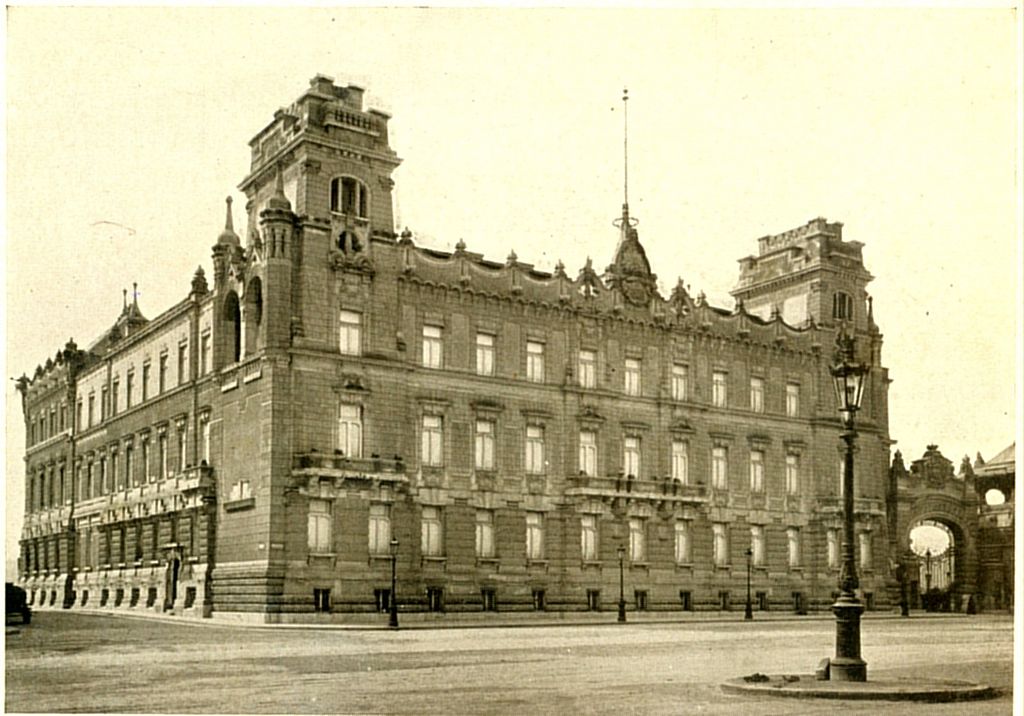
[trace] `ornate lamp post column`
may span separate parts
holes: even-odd
[[[926,549],[926,553],[925,557],[926,561],[926,593],[931,592],[931,581],[932,577],[931,562],[931,554],[930,549]]]
[[[390,610],[389,617],[389,627],[397,629],[399,627],[396,583],[396,566],[399,542],[395,536],[390,541],[389,548],[391,560],[391,591],[389,603]]]
[[[751,596],[751,565],[753,552],[752,548],[747,548],[745,553],[746,557],[747,577],[746,601],[744,619],[749,620],[753,619]]]
[[[840,436],[846,445],[843,481],[843,522],[844,530],[843,559],[840,580],[840,595],[832,608],[836,618],[836,655],[830,665],[831,680],[865,682],[867,673],[866,664],[861,658],[860,643],[860,618],[864,608],[855,594],[860,582],[857,575],[854,541],[855,534],[854,489],[854,447],[857,434],[855,427],[855,415],[860,406],[869,366],[855,361],[853,338],[843,332],[837,336],[835,362],[830,369],[836,394],[837,404],[845,428]]]
[[[620,580],[619,589],[618,614],[618,623],[626,623],[626,608],[624,596],[624,566],[625,550],[624,546],[619,545],[617,552],[619,563]]]

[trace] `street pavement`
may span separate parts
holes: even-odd
[[[838,713],[1009,714],[1012,710],[1013,624],[1009,616],[989,616],[864,620],[862,646],[870,677],[953,679],[985,682],[1002,691],[996,700],[947,704],[759,699],[727,695],[719,688],[723,680],[756,672],[806,674],[834,650],[834,623],[826,618],[794,621],[595,624],[568,626],[379,630],[332,630],[257,628],[202,621],[149,620],[54,611],[37,613],[30,627],[6,628],[6,710],[16,712],[332,713],[571,714],[833,714]]]

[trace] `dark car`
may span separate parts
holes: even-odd
[[[27,595],[25,590],[9,582],[5,584],[6,620],[9,621],[14,617],[20,617],[23,624],[29,624],[31,621],[31,610],[27,602]]]

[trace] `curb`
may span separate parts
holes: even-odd
[[[849,700],[874,700],[943,703],[996,698],[1000,693],[989,685],[960,681],[919,679],[891,680],[881,679],[862,682],[819,681],[813,674],[758,676],[764,676],[764,681],[749,682],[747,677],[731,679],[719,685],[723,692],[736,695],[755,697]]]

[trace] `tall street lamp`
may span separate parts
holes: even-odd
[[[619,561],[620,582],[619,587],[618,616],[618,623],[626,623],[626,608],[624,596],[624,560],[626,551],[623,545],[620,544],[617,549],[617,553]]]
[[[931,556],[930,548],[926,550],[926,593],[931,592],[931,580],[932,576],[931,563],[932,554]]]
[[[747,575],[747,582],[746,599],[744,619],[749,620],[753,619],[751,596],[751,568],[753,549],[748,547],[745,553],[746,557]]]
[[[861,659],[860,640],[860,617],[865,609],[855,594],[859,584],[856,568],[854,545],[854,446],[857,435],[855,428],[855,415],[860,407],[869,366],[855,360],[854,339],[843,332],[837,335],[835,361],[830,370],[833,380],[837,403],[844,429],[840,437],[846,444],[843,481],[843,512],[844,530],[843,561],[839,584],[840,594],[832,608],[836,618],[836,655],[830,665],[830,678],[837,681],[863,682],[867,680],[866,663]]]
[[[399,542],[395,536],[390,541],[389,548],[391,560],[391,590],[389,604],[390,609],[389,618],[389,627],[397,629],[399,627],[396,583],[396,566]]]

